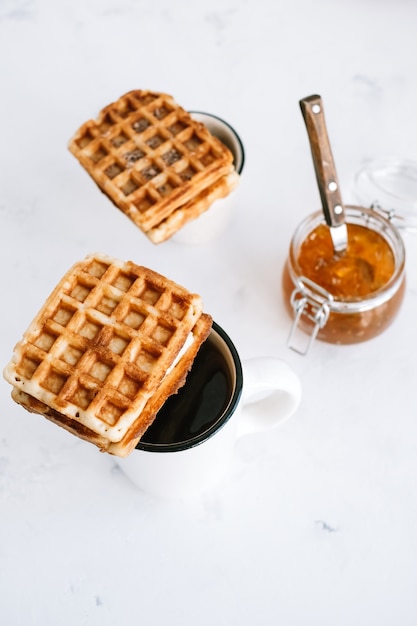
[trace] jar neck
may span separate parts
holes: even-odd
[[[391,248],[395,262],[395,268],[392,276],[383,288],[362,298],[354,298],[347,300],[338,299],[318,285],[304,276],[298,261],[299,253],[301,245],[308,235],[319,225],[325,223],[323,213],[319,211],[307,217],[299,226],[295,232],[291,242],[288,260],[288,268],[291,279],[296,289],[302,294],[309,298],[316,298],[318,292],[324,299],[330,311],[340,313],[348,313],[363,312],[374,308],[389,300],[397,292],[403,281],[405,270],[405,247],[401,236],[390,220],[374,210],[353,206],[345,206],[346,223],[361,225],[375,231],[383,237]]]

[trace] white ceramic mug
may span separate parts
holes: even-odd
[[[189,399],[190,395],[200,397],[200,383],[196,382],[199,368],[207,368],[210,383],[201,391],[209,399],[202,410],[208,414],[211,410],[213,414],[197,418],[206,423],[192,426],[195,432],[192,436],[169,433],[165,438],[161,437],[157,418],[155,422],[157,435],[152,432],[153,426],[147,431],[135,450],[125,459],[116,459],[122,471],[141,489],[154,495],[166,497],[178,497],[201,493],[215,486],[227,471],[233,456],[234,447],[238,438],[257,432],[266,431],[274,428],[295,413],[301,398],[301,387],[299,379],[287,363],[275,357],[259,357],[241,361],[234,345],[223,329],[214,322],[207,344],[202,347],[184,386],[173,401],[181,403],[175,407],[188,407],[189,402],[193,402],[192,417],[201,409],[196,407],[201,400]],[[222,365],[220,369],[211,365],[215,359],[221,358]]]
[[[215,200],[208,209],[195,219],[183,226],[172,238],[175,242],[188,245],[196,245],[208,243],[224,232],[230,220],[239,190],[239,184],[228,196]],[[237,173],[241,175],[244,167],[245,155],[243,144],[236,130],[224,120],[212,114],[194,111],[190,111],[191,116],[197,121],[204,123],[211,133],[230,149],[234,158],[234,166]]]

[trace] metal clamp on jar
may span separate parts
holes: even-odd
[[[298,227],[291,241],[289,253],[283,272],[283,290],[286,306],[294,319],[288,342],[290,348],[302,354],[306,354],[315,338],[335,344],[351,344],[371,339],[385,330],[395,318],[403,299],[405,287],[405,247],[401,236],[391,220],[393,213],[377,208],[366,208],[343,205],[324,120],[323,108],[320,96],[310,96],[300,102],[307,128],[323,209],[307,217]],[[302,349],[296,345],[298,329],[309,335]]]

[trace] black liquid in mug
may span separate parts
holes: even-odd
[[[187,377],[185,385],[175,394],[170,397],[158,413],[155,420],[142,437],[141,442],[146,444],[172,444],[184,442],[194,438],[209,430],[223,415],[233,395],[233,383],[229,367],[225,357],[210,336],[201,346]]]

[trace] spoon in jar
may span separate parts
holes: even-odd
[[[330,233],[335,252],[342,252],[346,250],[348,237],[345,219],[345,211],[340,192],[336,170],[326,128],[322,99],[319,95],[312,95],[301,100],[300,105],[306,126],[310,144],[317,181],[321,198],[323,211]]]
[[[329,141],[325,122],[323,106],[321,96],[313,95],[299,101],[305,122],[309,139],[325,220],[329,228],[337,263],[341,266],[341,270],[345,276],[355,274],[361,279],[371,283],[374,277],[374,269],[370,263],[363,258],[344,255],[347,250],[348,242],[348,233],[345,218],[345,210],[342,200],[335,166]]]

